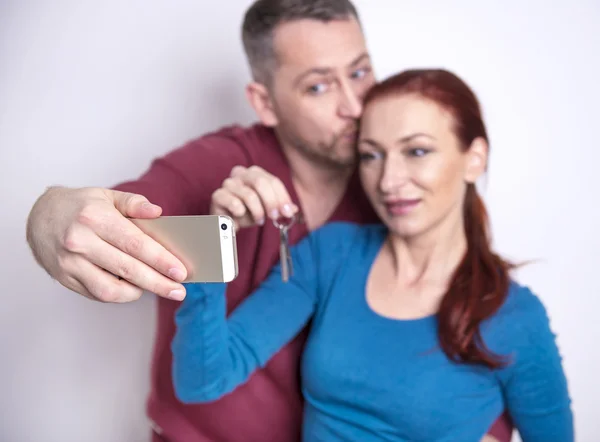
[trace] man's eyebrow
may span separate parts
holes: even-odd
[[[333,70],[331,68],[319,67],[315,67],[317,68],[312,68],[306,71],[297,77],[294,83],[295,87],[296,86],[305,78],[313,74],[317,74],[324,75],[330,74]]]
[[[326,67],[314,67],[304,72],[297,77],[294,83],[296,87],[302,80],[308,76],[313,74],[326,75],[330,74],[332,72],[332,68]],[[363,61],[369,58],[368,52],[364,52],[354,59],[348,66],[349,69],[355,67]]]
[[[369,59],[369,54],[366,52],[361,53],[356,59],[351,62],[348,67],[353,68],[351,67],[355,67],[363,61],[363,60],[368,59]]]

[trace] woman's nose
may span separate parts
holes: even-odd
[[[409,181],[409,173],[407,166],[403,160],[397,156],[392,155],[388,155],[385,161],[380,181],[380,189],[382,193],[393,193]]]

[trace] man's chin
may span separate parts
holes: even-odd
[[[339,143],[335,145],[327,147],[321,146],[314,148],[299,147],[299,150],[306,156],[316,163],[332,168],[342,170],[356,167],[357,161],[356,148],[354,144],[347,143],[341,144]]]
[[[338,153],[337,155],[330,155],[326,158],[328,158],[328,163],[333,167],[341,169],[345,169],[354,168],[357,163],[357,158],[354,153],[350,154],[342,154]]]
[[[339,163],[340,167],[345,168],[352,168],[356,167],[357,163],[357,159],[354,155],[353,156],[345,159],[340,160]]]
[[[351,147],[338,155],[337,159],[339,163],[342,167],[352,167],[356,166],[358,162],[358,158],[356,148],[353,144]]]

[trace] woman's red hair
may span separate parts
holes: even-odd
[[[467,251],[452,277],[447,291],[443,297],[438,314],[438,338],[442,349],[451,360],[465,363],[480,364],[493,368],[503,366],[503,360],[489,351],[482,340],[480,330],[480,323],[494,314],[505,301],[509,286],[509,272],[514,266],[492,251],[488,215],[474,184],[467,184],[463,213],[467,247]],[[453,115],[455,134],[465,152],[476,138],[482,138],[489,144],[488,138],[478,99],[468,85],[452,73],[442,69],[406,70],[387,79],[371,88],[365,97],[364,106],[381,98],[415,93],[438,104]]]

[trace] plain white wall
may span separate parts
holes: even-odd
[[[108,186],[141,173],[155,157],[204,132],[232,122],[249,123],[254,117],[242,93],[248,74],[239,39],[239,25],[249,0],[227,0],[227,8],[206,1],[106,0],[102,2],[1,0],[0,5],[0,141],[1,187],[0,272],[4,290],[0,312],[0,441],[142,442],[149,433],[144,410],[154,323],[152,296],[129,305],[103,305],[75,296],[53,281],[35,264],[24,242],[25,218],[36,197],[50,184]],[[520,280],[532,286],[546,304],[558,337],[572,393],[579,441],[597,441],[600,385],[596,378],[600,365],[596,344],[600,338],[597,316],[600,288],[597,276],[600,216],[597,202],[599,153],[597,125],[600,96],[600,4],[596,1],[520,2],[357,0],[379,78],[407,67],[441,66],[454,70],[471,84],[482,100],[492,142],[491,167],[485,194],[490,210],[498,250],[517,260],[540,259],[520,272]]]

